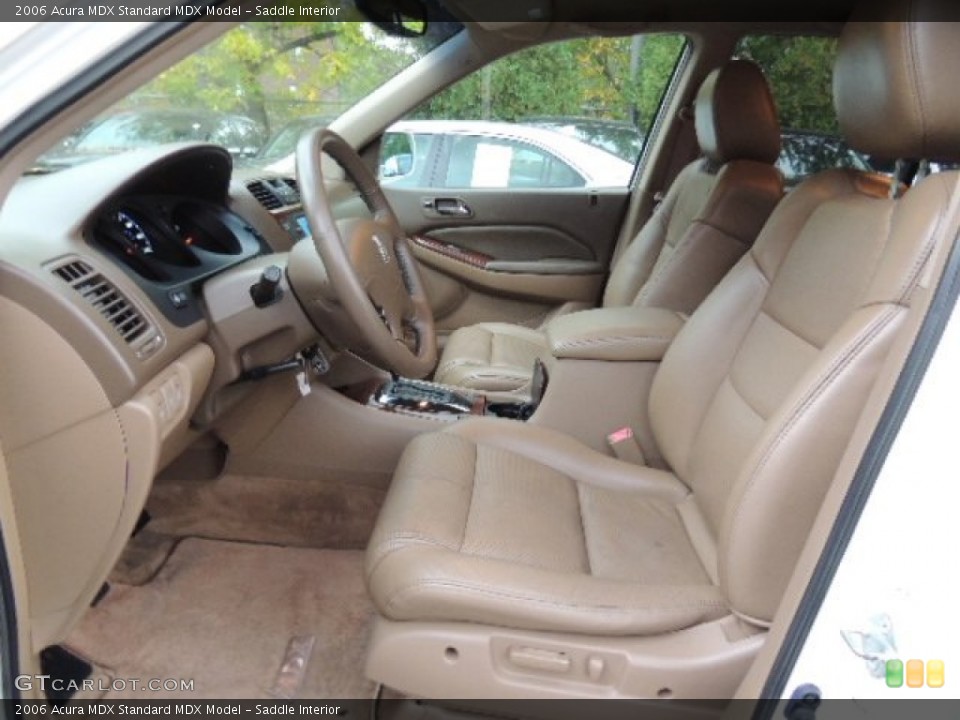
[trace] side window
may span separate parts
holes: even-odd
[[[417,108],[410,117],[389,129],[388,133],[410,127],[441,141],[430,146],[431,157],[423,161],[428,169],[413,185],[442,188],[570,188],[627,186],[685,46],[685,37],[673,34],[658,34],[621,38],[590,38],[537,46],[503,58],[470,75]],[[391,150],[384,141],[381,152],[381,177],[389,182],[387,173]]]
[[[480,135],[453,135],[449,138],[450,152],[445,176],[440,186],[448,188],[564,188],[583,187],[587,181],[569,165],[548,151],[517,140],[497,138]]]
[[[428,182],[429,164],[432,152],[432,147],[435,137],[429,134],[406,132],[402,130],[386,132],[381,144],[379,174],[382,181],[392,186],[405,187],[416,187]]]
[[[837,50],[837,39],[827,37],[756,35],[743,38],[736,51],[737,56],[753,60],[765,71],[777,104],[783,133],[783,145],[778,164],[788,186],[796,185],[806,177],[827,169],[839,167],[884,171],[888,169],[885,165],[851,149],[841,137],[832,99],[832,72]]]

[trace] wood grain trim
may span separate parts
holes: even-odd
[[[411,239],[414,244],[452,259],[484,270],[490,262],[494,261],[493,257],[482,253],[470,250],[423,235],[415,235]]]

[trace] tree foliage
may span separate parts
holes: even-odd
[[[780,36],[749,36],[739,43],[738,55],[756,62],[765,72],[770,83],[783,127],[832,134],[839,132],[832,100],[832,70],[838,44],[834,38],[803,36],[788,37]]]
[[[534,116],[587,117],[608,120],[629,121],[643,129],[647,128],[657,110],[664,87],[678,59],[684,40],[677,35],[656,35],[645,38],[599,38],[568,41],[534,47],[503,58],[441,93],[417,110],[415,116],[421,118],[474,119],[514,121]],[[637,63],[631,63],[634,43],[638,54]]]
[[[235,28],[214,42],[163,73],[131,97],[127,105],[197,108],[248,115],[260,122],[268,130],[274,130],[294,118],[305,115],[335,116],[418,58],[431,43],[390,38],[368,24],[359,22],[257,22]]]
[[[426,40],[390,38],[366,22],[285,22],[243,24],[164,73],[125,101],[125,107],[177,107],[243,114],[256,119],[269,132],[300,116],[335,116],[422,55],[452,28],[439,26]],[[442,92],[412,113],[419,118],[476,119],[515,121],[535,117],[575,117],[631,123],[645,134],[653,119],[685,41],[680,35],[651,35],[632,38],[588,38],[537,46],[501,59]],[[831,105],[830,79],[836,42],[831,39],[804,37],[788,38],[767,36],[745,38],[737,52],[755,60],[763,67],[773,85],[784,126],[836,133],[836,121]]]

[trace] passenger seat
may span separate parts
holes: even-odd
[[[774,165],[780,153],[780,129],[775,106],[767,81],[758,66],[748,60],[732,60],[706,77],[695,102],[696,133],[703,157],[682,170],[660,206],[615,264],[603,298],[603,307],[638,305],[692,313],[714,287],[749,248],[783,194],[783,179]],[[447,343],[434,376],[436,382],[485,392],[528,392],[535,359],[549,354],[544,330],[502,323],[484,323],[455,330]]]

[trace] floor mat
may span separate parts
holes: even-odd
[[[100,605],[91,608],[65,645],[120,678],[194,680],[194,692],[138,693],[129,689],[108,693],[107,698],[166,697],[209,699],[270,698],[293,639],[314,638],[297,698],[371,698],[375,686],[363,676],[363,666],[373,611],[363,582],[362,552],[275,547],[190,538],[182,540],[154,579],[144,586],[115,585]]]
[[[211,481],[163,481],[154,484],[147,506],[152,518],[148,529],[159,534],[183,537],[189,536],[301,547],[351,549],[365,549],[385,494],[385,490],[322,480],[311,481],[227,474]]]

